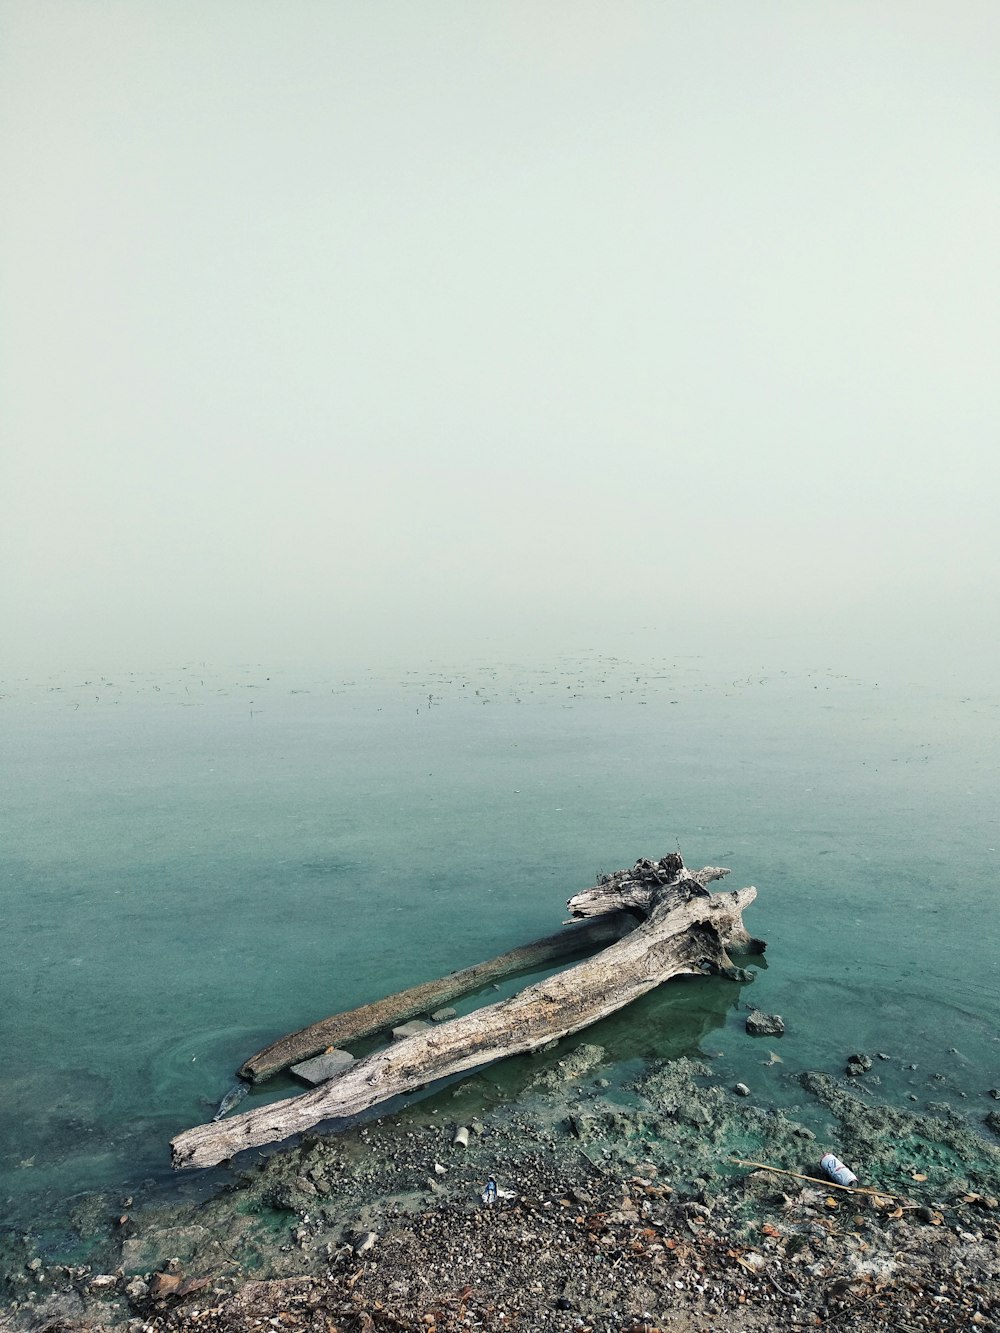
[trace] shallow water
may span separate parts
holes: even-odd
[[[60,1235],[70,1197],[91,1190],[199,1191],[222,1175],[171,1176],[168,1138],[210,1117],[242,1060],[273,1037],[320,1017],[489,956],[559,926],[567,897],[607,870],[680,847],[688,863],[732,866],[730,886],[759,885],[746,924],[769,941],[767,960],[751,987],[714,980],[669,986],[589,1032],[628,1068],[654,1056],[712,1050],[721,1077],[746,1080],[760,1097],[785,1106],[802,1101],[793,1075],[804,1068],[838,1069],[854,1049],[891,1055],[876,1067],[885,1097],[948,1100],[981,1121],[998,1073],[997,776],[1000,700],[809,670],[734,677],[683,657],[633,663],[596,656],[542,666],[403,673],[395,679],[258,668],[214,676],[198,666],[160,675],[5,681],[0,707],[4,827],[0,874],[6,922],[1,963],[0,1193],[8,1226]],[[749,1040],[742,1025],[749,1002],[784,1016],[789,1030],[780,1040]],[[487,1078],[501,1096],[518,1075],[498,1067]],[[243,1104],[288,1093],[292,1084],[278,1079]]]

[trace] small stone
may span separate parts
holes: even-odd
[[[445,1022],[457,1016],[457,1010],[451,1007],[443,1007],[433,1012],[430,1017],[433,1022],[438,1023]]]
[[[746,1021],[746,1030],[749,1035],[758,1036],[782,1036],[786,1028],[781,1015],[768,1015],[759,1010],[752,1010]]]
[[[360,1256],[366,1253],[372,1249],[376,1243],[378,1238],[373,1230],[360,1234],[353,1247],[355,1255]]]
[[[739,1082],[734,1085],[734,1092],[739,1095],[744,1097],[748,1097],[752,1094],[750,1088],[745,1083]]]
[[[27,1269],[31,1272],[38,1272],[42,1267],[42,1261],[36,1257],[30,1260],[27,1264]]]
[[[682,1209],[685,1214],[690,1217],[696,1217],[704,1219],[710,1218],[712,1212],[711,1207],[696,1201],[689,1201],[682,1204]]]
[[[111,1274],[99,1274],[93,1276],[89,1281],[87,1285],[89,1290],[97,1292],[100,1291],[108,1291],[117,1287],[119,1279],[117,1275]]]
[[[860,1066],[862,1072],[868,1072],[872,1067],[873,1063],[872,1059],[868,1055],[861,1053],[855,1053],[847,1057],[848,1064],[855,1064]]]
[[[877,1057],[879,1060],[886,1061],[890,1060],[892,1058],[889,1054],[882,1052],[878,1052]]]
[[[135,1276],[126,1284],[125,1291],[128,1298],[131,1302],[141,1302],[149,1295],[149,1286],[140,1276]]]
[[[993,1099],[1000,1100],[1000,1089],[994,1088],[989,1090],[989,1094]]]

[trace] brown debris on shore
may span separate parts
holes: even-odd
[[[995,1284],[975,1262],[996,1245],[997,1229],[971,1247],[950,1233],[904,1224],[887,1233],[869,1211],[832,1222],[802,1198],[784,1200],[775,1222],[761,1222],[755,1235],[734,1239],[726,1206],[663,1201],[663,1191],[642,1180],[608,1182],[582,1206],[571,1195],[529,1196],[510,1209],[459,1214],[445,1205],[411,1218],[380,1240],[377,1254],[360,1261],[346,1245],[321,1275],[248,1283],[236,1294],[205,1308],[150,1311],[142,1328],[174,1333],[253,1333],[263,1327],[331,1333],[362,1333],[532,1329],[574,1330],[578,1333],[639,1333],[818,1328],[865,1330],[994,1328]],[[813,1215],[815,1233],[804,1246],[791,1246],[800,1233],[787,1224]]]
[[[1000,1237],[995,1214],[977,1216],[977,1236],[908,1215],[898,1218],[864,1200],[846,1200],[832,1213],[821,1190],[780,1193],[758,1176],[709,1202],[678,1198],[649,1171],[630,1177],[591,1175],[582,1187],[539,1165],[522,1197],[507,1207],[465,1207],[446,1202],[397,1219],[362,1257],[349,1241],[317,1259],[308,1275],[247,1282],[230,1296],[200,1291],[185,1300],[151,1300],[129,1326],[136,1333],[254,1333],[268,1328],[326,1333],[457,1333],[476,1328],[490,1331],[550,1329],[559,1333],[715,1333],[834,1327],[856,1331],[993,1329],[997,1300],[996,1247]],[[739,1214],[747,1192],[756,1196],[766,1217],[747,1229]],[[93,1324],[61,1323],[55,1329],[98,1328]]]
[[[613,1100],[598,1076],[602,1049],[584,1044],[535,1074],[525,1097],[458,1122],[472,1131],[457,1142],[453,1117],[478,1104],[467,1088],[340,1136],[315,1136],[244,1171],[228,1195],[135,1217],[118,1243],[118,1267],[98,1276],[80,1270],[2,1327],[61,1333],[268,1333],[269,1329],[324,1333],[462,1333],[471,1329],[601,1333],[756,1333],[829,1327],[836,1332],[996,1329],[1000,1306],[1000,1203],[988,1188],[1000,1160],[999,1151],[950,1121],[872,1106],[827,1076],[806,1075],[802,1085],[837,1111],[856,1166],[866,1159],[870,1192],[842,1190],[787,1174],[818,1163],[819,1146],[805,1126],[708,1084],[708,1066],[682,1058],[649,1071],[629,1086],[635,1100]],[[729,1149],[754,1138],[779,1172],[734,1166]],[[927,1156],[926,1169],[899,1170],[898,1147]]]

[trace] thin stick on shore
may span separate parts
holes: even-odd
[[[739,1165],[755,1168],[820,1185],[828,1189],[836,1189],[852,1194],[862,1194],[899,1201],[903,1197],[889,1190],[858,1186],[847,1186],[821,1178],[814,1177],[756,1161],[730,1157],[729,1161]]]

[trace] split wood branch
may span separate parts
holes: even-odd
[[[637,917],[619,910],[555,933],[439,979],[425,982],[384,998],[322,1020],[280,1038],[249,1058],[237,1071],[239,1077],[256,1084],[331,1047],[342,1047],[430,1012],[494,982],[598,949],[620,938],[636,927]]]
[[[287,1138],[327,1119],[352,1117],[395,1096],[411,1092],[429,1082],[537,1048],[594,1023],[676,975],[733,971],[727,947],[742,948],[748,939],[741,914],[756,897],[756,888],[712,896],[684,867],[679,857],[669,857],[656,864],[673,877],[649,899],[647,921],[591,958],[527,988],[518,995],[407,1038],[361,1060],[330,1081],[305,1094],[186,1131],[172,1141],[172,1163],[177,1167],[211,1166],[246,1149]],[[631,908],[626,891],[621,902]]]

